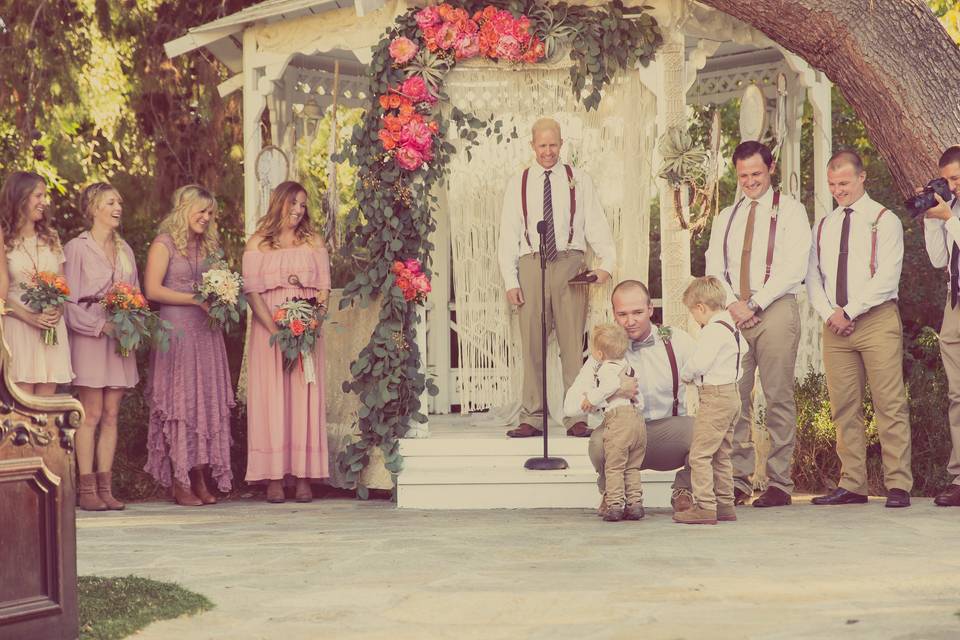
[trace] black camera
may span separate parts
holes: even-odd
[[[941,177],[930,181],[921,192],[905,200],[904,204],[910,213],[912,217],[916,218],[938,204],[934,195],[937,194],[945,201],[949,203],[954,196],[946,179]]]

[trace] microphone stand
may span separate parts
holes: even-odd
[[[527,470],[560,470],[568,468],[567,460],[557,457],[548,457],[548,417],[547,394],[547,333],[545,299],[546,273],[545,236],[547,223],[541,220],[537,225],[537,230],[540,238],[539,247],[541,274],[541,370],[542,412],[543,456],[527,459],[524,465]]]

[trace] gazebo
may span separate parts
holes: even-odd
[[[504,131],[517,130],[517,139],[482,140],[469,159],[459,153],[450,165],[450,178],[442,190],[434,239],[433,288],[418,336],[425,368],[440,391],[428,400],[431,438],[402,442],[406,464],[399,481],[399,506],[441,507],[492,506],[585,506],[597,501],[584,441],[558,443],[572,467],[561,482],[527,481],[510,471],[492,472],[536,452],[537,443],[503,442],[497,422],[509,420],[520,387],[517,338],[496,267],[496,232],[505,177],[530,161],[525,133],[539,115],[554,116],[564,127],[566,159],[586,168],[596,181],[618,245],[619,263],[613,279],[633,278],[648,281],[651,206],[658,195],[663,298],[656,300],[666,324],[686,326],[688,317],[679,297],[690,278],[690,234],[675,210],[673,189],[656,175],[660,162],[657,139],[671,127],[687,127],[693,105],[721,104],[743,97],[747,89],[761,104],[742,118],[778,123],[779,171],[786,192],[800,191],[800,144],[804,104],[811,104],[813,116],[815,218],[832,209],[824,168],[831,151],[830,82],[820,73],[743,22],[690,0],[625,1],[627,7],[649,5],[665,38],[651,65],[623,75],[607,88],[599,108],[589,112],[571,96],[567,59],[520,68],[490,63],[459,63],[444,81],[451,107],[501,119]],[[270,0],[194,29],[165,45],[170,58],[205,47],[234,74],[218,87],[222,96],[242,91],[244,132],[244,206],[246,231],[250,234],[278,177],[271,167],[293,156],[311,121],[332,104],[365,107],[369,101],[365,72],[373,47],[409,4],[401,0]],[[818,323],[805,303],[806,322],[797,365],[798,376],[820,367]],[[591,293],[591,319],[608,315],[609,284]],[[342,380],[356,351],[346,350],[335,364]],[[329,420],[348,433],[351,420],[348,411]],[[337,341],[360,349],[368,335]],[[468,414],[486,409],[483,428]],[[428,429],[414,429],[410,436],[427,436]],[[724,135],[739,138],[740,132],[724,131]],[[456,505],[443,495],[457,494]],[[463,416],[439,418],[454,411]],[[648,490],[652,505],[657,491]],[[559,402],[554,389],[551,406]]]

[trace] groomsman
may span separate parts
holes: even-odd
[[[544,255],[546,260],[545,295],[547,331],[555,328],[559,345],[565,393],[578,374],[583,363],[584,333],[587,310],[586,286],[567,283],[585,269],[585,252],[588,244],[600,260],[600,265],[593,273],[597,284],[606,283],[614,269],[616,255],[614,241],[593,182],[584,171],[558,162],[563,142],[559,125],[554,119],[542,118],[533,123],[531,145],[537,162],[511,179],[504,193],[498,249],[499,263],[509,303],[518,307],[524,363],[522,402],[519,427],[506,432],[509,437],[540,436],[543,415],[541,365],[544,356],[541,352],[541,283],[538,222],[546,222]],[[567,418],[567,436],[588,437],[592,433],[584,421]]]
[[[766,423],[772,442],[766,466],[769,487],[752,503],[756,507],[789,506],[794,485],[791,470],[796,432],[796,406],[794,396],[794,373],[800,335],[800,318],[796,295],[801,291],[808,264],[811,234],[806,210],[800,202],[772,187],[775,164],[770,148],[756,140],[739,144],[732,155],[742,195],[734,204],[721,211],[715,222],[706,254],[706,275],[714,276],[722,282],[727,293],[727,308],[749,345],[742,360],[743,374],[740,380],[741,416],[735,427],[732,456],[736,504],[743,504],[753,492],[753,479],[756,463],[752,434],[754,385],[758,369],[766,404]]]
[[[902,370],[902,325],[896,301],[903,257],[903,228],[897,215],[871,199],[865,192],[866,175],[861,158],[854,151],[840,151],[832,156],[827,167],[829,187],[838,207],[814,225],[814,239],[806,281],[811,303],[823,319],[823,355],[832,419],[837,429],[837,450],[842,466],[838,487],[832,493],[812,499],[816,505],[867,503],[868,488],[863,400],[866,382],[870,385],[882,452],[887,507],[908,507],[912,485],[910,424]]]
[[[934,499],[935,504],[942,506],[960,506],[960,280],[960,208],[960,146],[952,146],[943,153],[939,161],[940,175],[947,180],[954,195],[950,205],[937,196],[938,205],[926,211],[924,224],[926,249],[933,266],[937,268],[947,268],[949,283],[940,336],[940,350],[945,372],[948,380],[949,420],[952,443],[952,449],[947,469],[954,477],[952,484]]]

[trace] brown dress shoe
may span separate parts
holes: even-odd
[[[578,437],[588,437],[592,434],[593,430],[587,427],[586,423],[582,422],[577,422],[568,429],[566,433],[567,436]]]
[[[205,467],[199,466],[189,471],[192,492],[206,505],[217,503],[217,498],[210,492],[205,480]]]
[[[960,506],[960,484],[952,484],[934,499],[934,504],[938,506]]]
[[[693,508],[694,504],[691,492],[685,488],[678,488],[673,490],[671,501],[671,505],[675,513],[689,510]]]
[[[790,495],[776,487],[770,486],[751,504],[755,507],[775,507],[791,505],[793,500]]]
[[[734,490],[734,497],[735,495],[734,504],[737,505],[744,505],[749,498],[752,497],[752,492],[747,492],[737,487]]]
[[[182,506],[203,506],[203,501],[194,494],[189,486],[176,481],[174,481],[173,493],[175,502]]]
[[[675,522],[685,524],[708,524],[713,525],[717,524],[717,517],[718,515],[716,510],[709,510],[695,505],[692,509],[675,513],[673,519]]]
[[[517,428],[507,431],[506,433],[507,437],[516,438],[537,437],[542,436],[542,431],[526,423],[521,423]]]
[[[730,505],[718,504],[717,509],[717,522],[731,522],[737,520],[736,509],[735,505],[731,504]]]
[[[90,511],[106,511],[108,507],[98,494],[97,477],[93,472],[89,474],[82,474],[79,476],[78,497],[78,505],[80,509]]]

